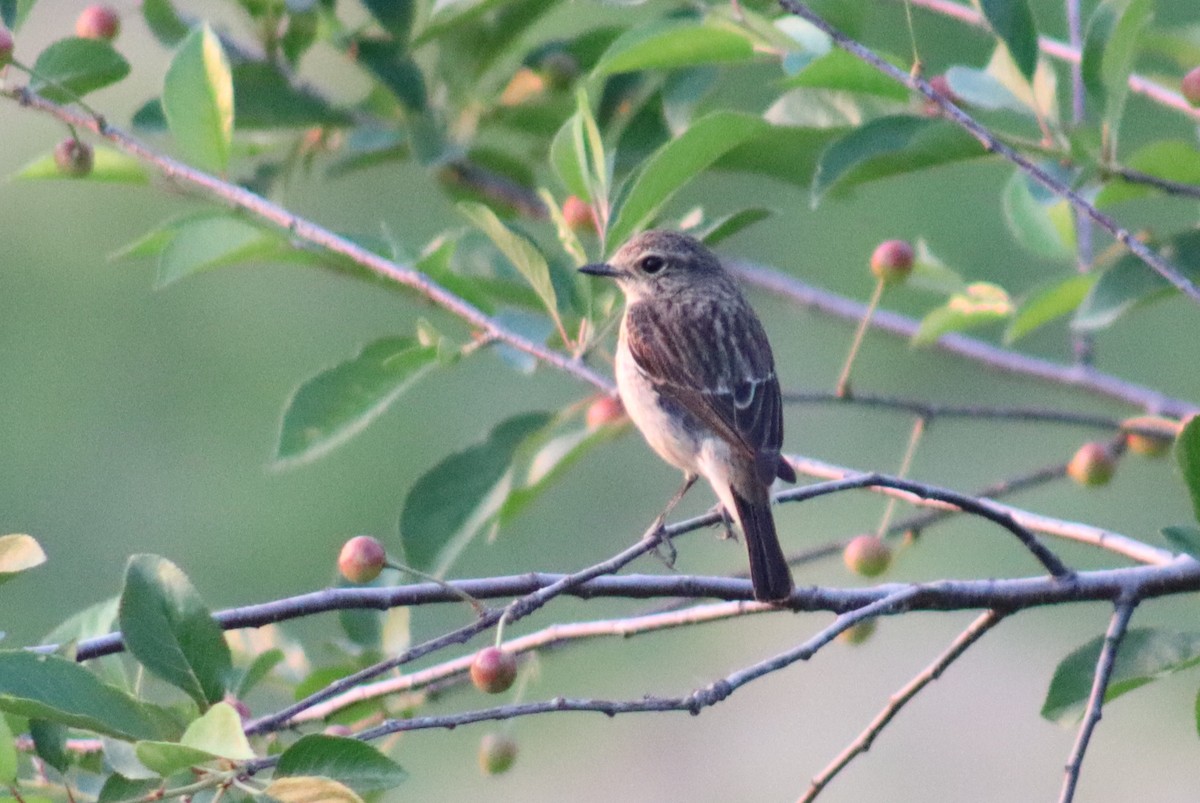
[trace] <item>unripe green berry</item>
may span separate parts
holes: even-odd
[[[89,175],[93,169],[94,155],[91,145],[74,138],[69,138],[60,142],[54,149],[54,160],[60,172],[65,175],[75,177],[83,177]]]
[[[487,775],[494,775],[501,774],[509,770],[514,763],[518,753],[517,744],[511,737],[501,734],[490,733],[485,735],[481,741],[478,757],[480,768]]]
[[[846,565],[850,570],[865,577],[875,577],[883,573],[889,568],[892,558],[892,552],[889,546],[879,537],[872,535],[861,535],[852,539],[844,549],[843,558]]]
[[[1085,486],[1099,486],[1108,483],[1111,479],[1115,471],[1116,463],[1114,456],[1104,444],[1097,442],[1089,442],[1080,447],[1067,466],[1067,474],[1078,483]]]
[[[837,637],[838,640],[849,645],[855,646],[865,642],[872,637],[877,628],[877,620],[873,618],[860,621],[840,633]]]
[[[878,279],[889,284],[903,282],[912,271],[915,255],[912,246],[904,240],[894,239],[885,241],[879,244],[871,256],[870,267],[873,274]]]
[[[382,544],[372,536],[360,535],[349,539],[343,546],[338,559],[338,569],[342,576],[350,582],[358,584],[368,583],[377,578],[386,564],[386,552]]]
[[[517,674],[517,664],[514,655],[494,646],[481,649],[476,655],[470,667],[470,676],[473,683],[479,690],[492,694],[504,692],[512,686]]]

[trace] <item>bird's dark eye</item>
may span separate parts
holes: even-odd
[[[665,260],[661,256],[655,255],[648,255],[639,260],[639,268],[646,274],[655,274],[664,268],[666,264]]]

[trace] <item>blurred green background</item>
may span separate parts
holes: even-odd
[[[331,584],[336,553],[345,537],[368,532],[394,543],[400,501],[421,473],[514,411],[558,408],[587,396],[587,388],[550,370],[523,377],[486,352],[424,379],[363,435],[316,464],[277,473],[268,469],[283,405],[297,384],[379,336],[410,332],[419,315],[446,322],[438,312],[384,290],[307,268],[263,264],[200,274],[156,293],[153,265],[109,261],[107,256],[171,215],[201,206],[164,186],[130,189],[87,182],[7,182],[0,191],[0,531],[34,534],[49,552],[49,564],[6,586],[0,624],[11,647],[32,642],[71,612],[116,593],[128,554],[153,551],[179,563],[214,609],[300,593]],[[921,614],[890,621],[863,647],[833,646],[812,661],[761,680],[701,716],[553,716],[513,724],[522,754],[507,777],[484,779],[474,765],[481,726],[406,735],[392,753],[413,775],[393,799],[720,801],[792,799],[900,687],[974,617],[970,614]],[[1102,632],[1110,611],[1097,605],[1034,611],[1002,624],[920,697],[822,797],[828,800],[1016,801],[1053,798],[1074,734],[1037,716],[1052,671],[1063,654]],[[778,215],[726,244],[725,249],[857,298],[868,296],[867,257],[881,238],[924,236],[951,267],[1022,290],[1031,285],[1031,260],[1006,234],[997,194],[1011,170],[992,161],[877,184],[811,211],[804,195],[781,183],[706,175],[672,206],[677,213],[700,201],[717,213],[753,203],[778,209]],[[578,569],[635,540],[675,487],[678,478],[631,433],[591,455],[494,543],[476,542],[455,569],[455,576]],[[830,621],[826,615],[764,617],[548,653],[527,695],[611,698],[681,694],[795,644]],[[1192,712],[1199,679],[1194,671],[1169,678],[1109,706],[1084,765],[1080,801],[1200,799],[1200,745]],[[415,249],[457,218],[438,187],[418,168],[388,167],[332,181],[319,174],[292,182],[278,201],[334,230],[378,234],[384,228]],[[939,401],[1037,405],[1124,414],[1130,411],[1068,390],[990,374],[976,366],[872,334],[855,369],[856,389]],[[1069,456],[1089,433],[1055,426],[937,420],[917,454],[913,476],[964,490]],[[1126,459],[1106,490],[1060,485],[1022,495],[1014,503],[1048,514],[1096,523],[1157,544],[1159,527],[1189,520],[1191,512],[1170,462]],[[1200,400],[1200,373],[1189,367],[1200,332],[1196,308],[1176,298],[1143,310],[1097,339],[1098,367],[1173,395]],[[787,449],[857,468],[896,469],[912,422],[903,415],[851,408],[795,407],[787,411]],[[917,548],[904,552],[888,580],[1033,575],[1038,567],[1003,531],[966,520],[931,530]],[[785,389],[829,389],[849,343],[850,327],[758,294],[753,297],[771,335]],[[873,528],[885,501],[864,492],[779,509],[784,545],[793,549]],[[91,102],[119,125],[157,88],[167,61],[127,2],[120,46],[135,67],[131,78]],[[66,136],[61,123],[0,102],[0,174],[8,176]],[[686,573],[740,570],[745,553],[706,530],[681,540],[678,567]],[[18,38],[17,56],[27,58],[67,31],[82,2],[41,2]],[[611,603],[561,601],[524,623],[524,629],[637,609]],[[1196,629],[1195,598],[1142,605],[1134,622]],[[1160,201],[1118,210],[1126,223],[1196,220],[1193,202]],[[1134,98],[1128,139],[1169,126],[1194,140],[1194,128]],[[983,39],[918,11],[918,33],[978,53]],[[1022,344],[1038,356],[1069,359],[1068,337],[1060,324]],[[898,5],[874,11],[869,40],[904,42]],[[835,560],[798,570],[798,585],[858,582]],[[416,638],[465,621],[466,611],[414,611]],[[1197,21],[1194,0],[1162,1],[1156,16],[1165,25]],[[335,618],[322,616],[292,628],[317,642],[338,638]],[[1054,543],[1075,566],[1116,565],[1108,555]],[[353,88],[355,72],[320,56],[325,80]],[[887,304],[916,313],[933,299],[902,288]],[[492,703],[466,693],[432,705],[430,713]],[[1061,3],[1038,1],[1039,21],[1057,36]],[[179,3],[191,12],[237,21],[225,6]],[[713,500],[698,488],[680,514],[704,511]]]

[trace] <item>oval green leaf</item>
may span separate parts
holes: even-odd
[[[31,162],[14,175],[15,179],[59,179],[97,181],[109,183],[144,184],[149,183],[149,174],[145,167],[136,159],[114,149],[101,146],[94,148],[93,169],[85,176],[77,177],[65,175],[56,163],[53,154],[46,154]]]
[[[367,743],[355,739],[313,734],[302,738],[288,748],[280,757],[275,769],[275,778],[311,776],[319,776],[335,780],[362,794],[394,788],[406,778],[407,774],[401,766]]]
[[[886,177],[957,161],[987,155],[978,141],[949,121],[928,119],[908,116],[890,116],[873,120],[832,142],[821,155],[812,186],[812,201],[814,208],[827,193]]]
[[[57,656],[21,650],[17,651],[0,651],[0,711],[31,718],[38,718],[124,740],[169,737],[174,729],[171,720],[158,708],[141,702],[127,693],[103,683],[89,671],[73,661]]]
[[[458,203],[458,210],[484,232],[493,243],[526,280],[537,294],[549,314],[557,319],[557,295],[551,279],[548,263],[537,247],[525,237],[506,226],[491,209],[482,204],[470,202]]]
[[[433,346],[422,346],[416,339],[405,337],[388,337],[368,344],[353,358],[321,372],[299,386],[288,401],[283,418],[275,458],[275,467],[284,468],[311,462],[333,450],[366,428],[434,365],[437,359],[437,349]]]
[[[786,89],[803,87],[840,90],[875,95],[895,100],[906,100],[910,94],[908,88],[844,50],[834,49],[810,62],[797,73],[782,81],[780,86]]]
[[[1006,343],[1011,343],[1057,318],[1070,314],[1080,305],[1097,279],[1096,274],[1075,274],[1055,282],[1034,292],[1019,308],[1006,330],[1004,337]]]
[[[518,415],[496,425],[484,440],[444,459],[418,479],[406,496],[399,523],[406,563],[421,571],[429,571],[436,566],[444,550],[462,530],[468,537],[474,530],[464,531],[468,522],[479,517],[474,515],[509,471],[516,452],[526,438],[543,428],[553,418],[550,413],[537,412]]]
[[[631,28],[614,41],[596,64],[593,73],[599,76],[650,69],[671,69],[697,65],[745,61],[755,57],[752,42],[741,31],[691,19],[660,21]]]
[[[208,25],[204,24],[191,32],[179,46],[166,73],[162,97],[162,105],[169,129],[185,159],[203,169],[224,174],[229,164],[234,118],[233,80],[229,62],[218,37]]]
[[[930,345],[945,333],[966,330],[1007,318],[1013,314],[1013,306],[1007,292],[997,285],[983,282],[969,284],[962,292],[953,294],[945,304],[929,313],[923,318],[917,332],[912,336],[912,344],[916,346]]]
[[[1092,331],[1107,327],[1133,308],[1177,292],[1166,280],[1151,270],[1138,258],[1127,253],[1101,274],[1078,309],[1072,322],[1072,327],[1081,331]],[[1200,231],[1189,231],[1168,240],[1160,249],[1165,253],[1169,253],[1180,272],[1194,282],[1200,280]]]
[[[682,134],[660,147],[646,162],[639,173],[631,180],[606,234],[606,244],[611,251],[646,225],[672,196],[725,153],[768,129],[769,125],[760,117],[727,111],[718,111],[699,119]]]
[[[160,289],[180,279],[200,271],[270,256],[285,256],[294,249],[286,248],[282,240],[276,233],[261,228],[243,219],[232,216],[197,217],[173,224],[170,238],[163,242],[156,279],[156,287]]]
[[[70,38],[53,43],[40,53],[35,63],[29,86],[31,90],[50,100],[61,103],[72,102],[93,91],[120,81],[130,72],[130,65],[108,42],[94,39]]]
[[[142,554],[131,557],[127,567],[119,608],[119,620],[126,647],[135,658],[152,673],[185,692],[202,710],[223,699],[231,672],[231,656],[221,628],[213,619],[209,610],[184,573],[171,562],[158,556]]]
[[[1040,185],[1035,189],[1031,184],[1031,180],[1023,170],[1015,170],[1003,190],[1002,203],[1006,223],[1017,242],[1036,255],[1050,261],[1067,261],[1074,259],[1075,243],[1073,220],[1065,200],[1040,191]]]
[[[1125,693],[1166,675],[1200,663],[1200,634],[1171,632],[1152,628],[1129,629],[1122,641],[1116,657],[1112,675],[1106,691],[1105,703]],[[1095,669],[1104,641],[1102,635],[1075,650],[1058,665],[1046,696],[1041,713],[1044,718],[1063,724],[1074,723],[1081,716],[1092,688]]]
[[[1027,0],[981,0],[981,8],[993,30],[1004,43],[1021,72],[1028,79],[1032,79],[1038,63],[1038,36],[1033,15]]]
[[[1200,416],[1192,416],[1185,424],[1176,441],[1174,452],[1175,457],[1182,474],[1193,505],[1194,514],[1200,523]]]

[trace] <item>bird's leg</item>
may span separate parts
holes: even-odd
[[[733,526],[733,520],[731,514],[720,502],[709,511],[719,516],[719,520],[715,525],[723,527],[723,532],[721,536],[724,539],[737,541],[738,538]]]
[[[684,482],[676,493],[669,501],[664,509],[656,518],[654,522],[645,534],[644,538],[656,540],[662,549],[660,556],[668,567],[673,567],[677,553],[664,527],[666,517],[682,499],[698,478],[698,474],[685,473]]]

